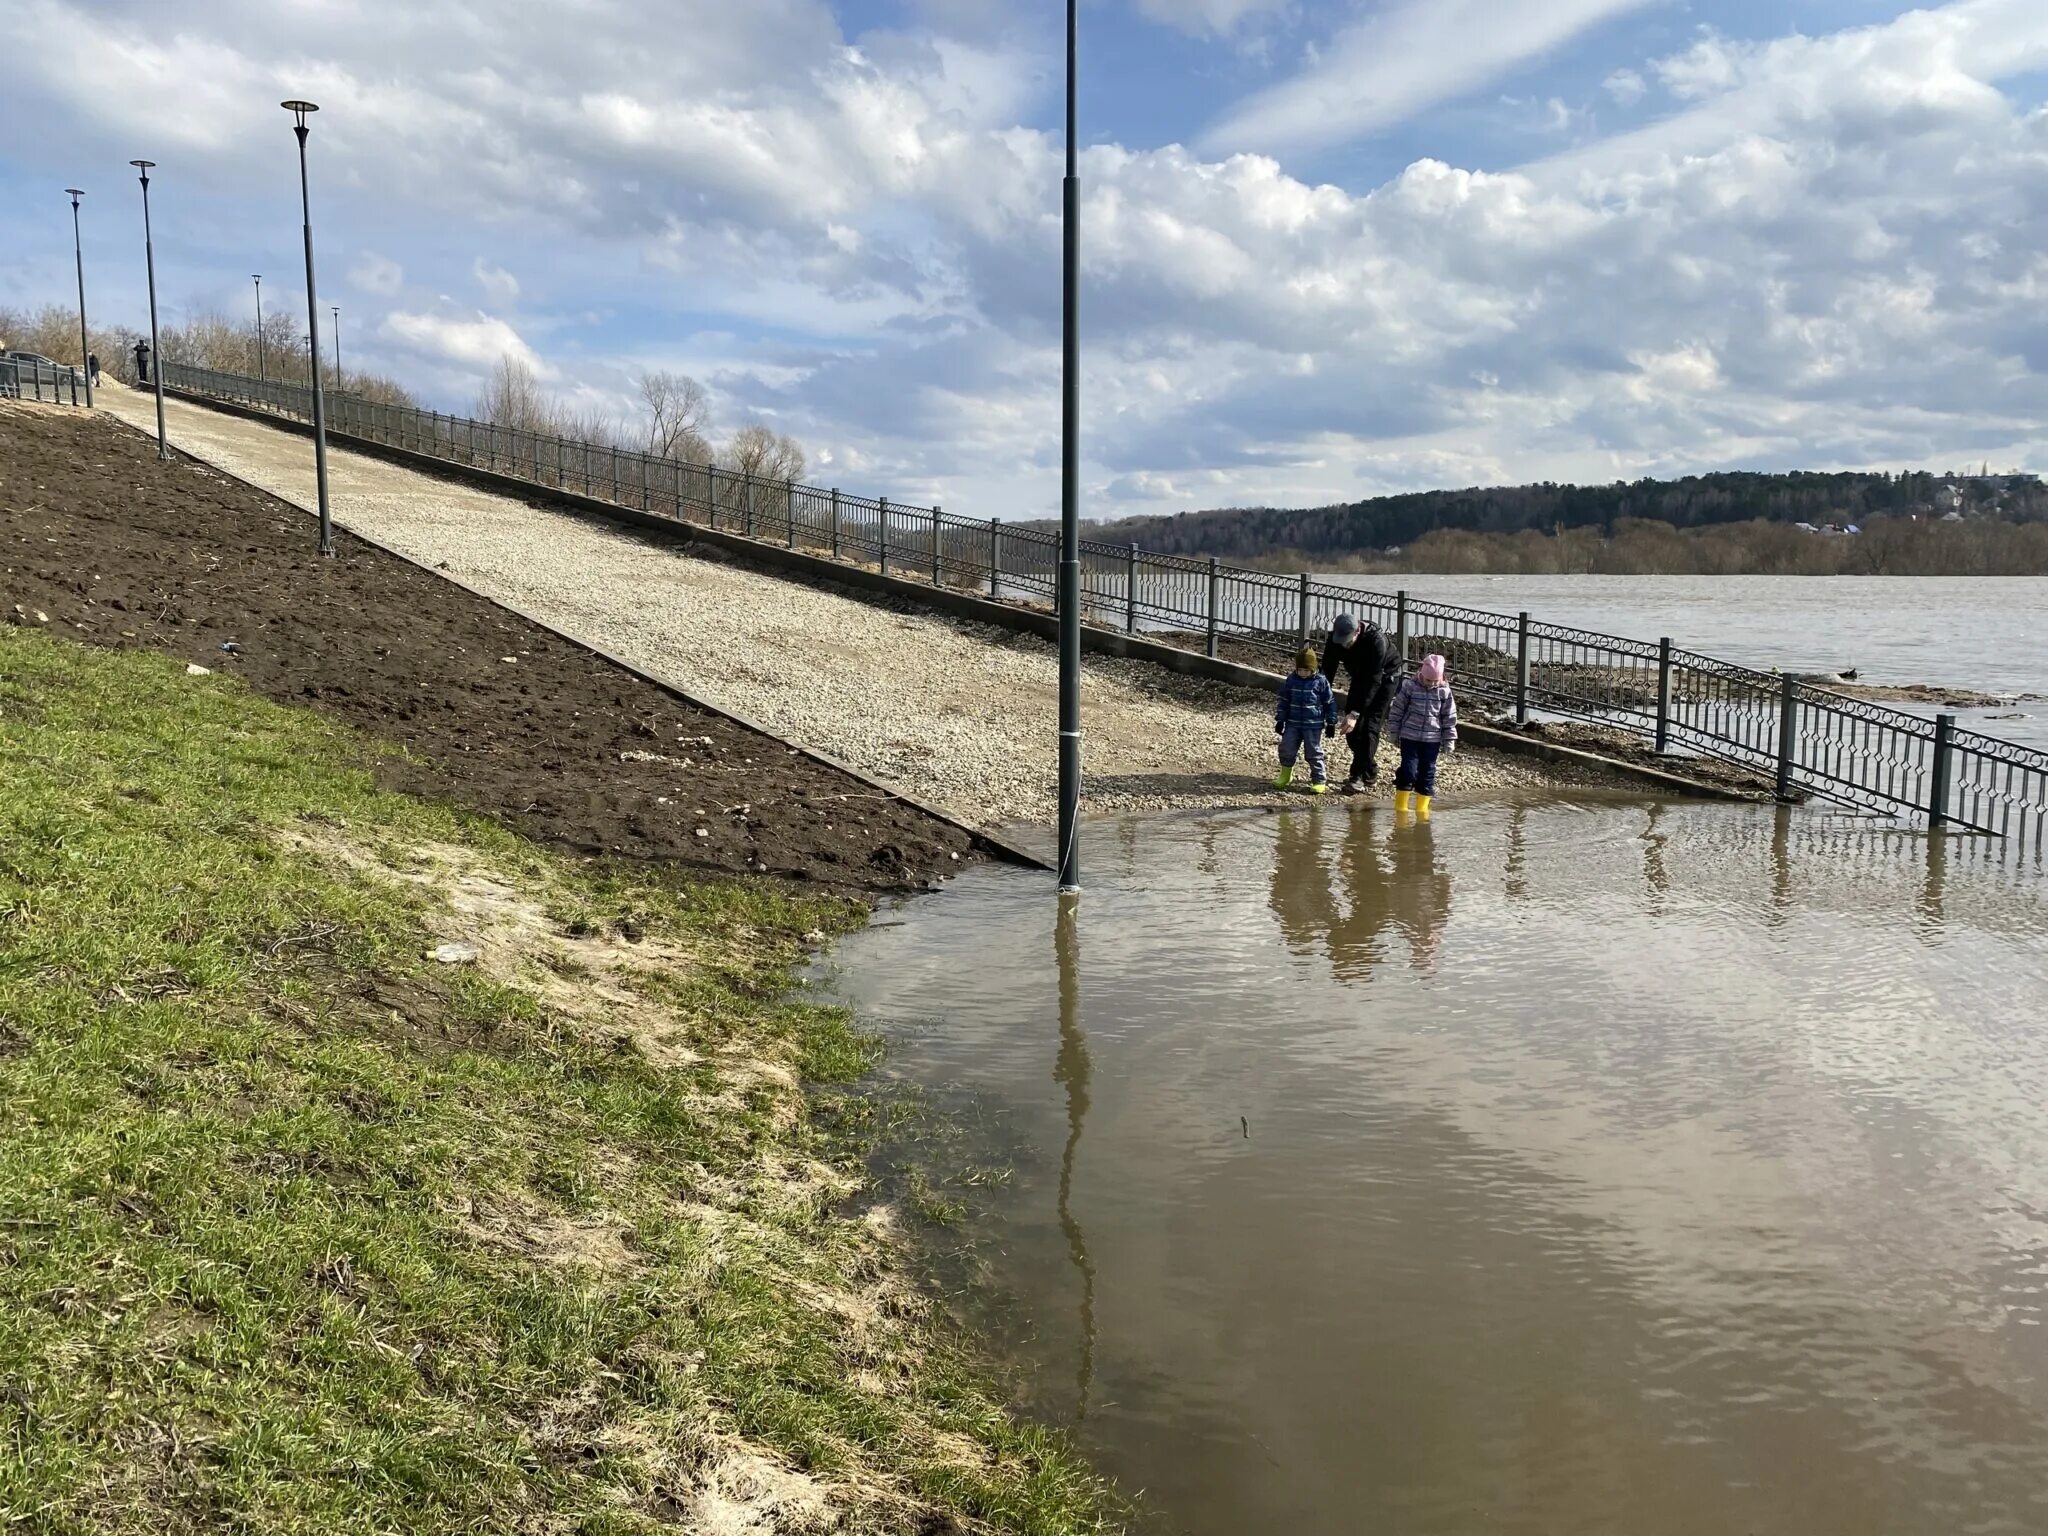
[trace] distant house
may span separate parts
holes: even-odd
[[[1936,511],[1954,513],[1959,512],[1963,503],[1962,492],[1954,484],[1944,484],[1935,493],[1934,504]]]
[[[1817,525],[1804,521],[1794,523],[1795,528],[1800,531],[1811,534],[1818,534],[1821,530]]]

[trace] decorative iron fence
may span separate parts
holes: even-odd
[[[1150,553],[1132,545],[1082,540],[1080,598],[1086,623],[1275,669],[1344,611],[1369,617],[1395,638],[1403,658],[1441,651],[1451,663],[1460,691],[1524,725],[1541,716],[1588,723],[1663,754],[1707,756],[1756,772],[1783,797],[1814,796],[1849,806],[2010,838],[2038,855],[2048,834],[2048,754],[1957,728],[1952,716],[1918,717],[1793,677],[1747,668],[1659,641],[1624,638],[1507,615],[1224,565],[1215,559]],[[1057,537],[1053,532],[798,484],[330,392],[325,408],[330,433],[470,466],[1003,602],[1048,608],[1056,604]],[[310,420],[309,388],[165,363],[168,387]]]

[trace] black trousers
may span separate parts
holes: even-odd
[[[1358,709],[1359,721],[1347,738],[1351,754],[1350,776],[1368,781],[1376,778],[1376,760],[1392,691],[1391,687],[1385,687],[1375,692],[1362,709]]]

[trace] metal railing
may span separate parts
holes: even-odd
[[[1758,671],[1658,641],[1625,638],[1506,615],[1225,565],[1212,558],[1156,554],[1128,544],[1081,541],[1083,622],[1275,669],[1344,611],[1371,617],[1394,638],[1404,659],[1438,651],[1448,657],[1460,691],[1524,725],[1541,716],[1589,723],[1661,754],[1707,756],[1749,770],[1782,797],[1814,796],[1850,806],[2013,839],[2038,857],[2048,832],[2048,754],[1956,728],[1953,716],[1919,717],[1788,676]],[[1051,609],[1056,602],[1057,536],[1053,532],[690,463],[331,392],[326,402],[329,433],[418,453],[1007,603]],[[310,420],[309,388],[165,363],[166,384],[186,391]]]
[[[0,398],[29,399],[75,406],[80,404],[83,393],[81,370],[68,365],[6,357],[0,357]]]

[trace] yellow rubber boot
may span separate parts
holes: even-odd
[[[1291,765],[1280,769],[1274,781],[1274,788],[1284,790],[1290,786],[1294,775],[1294,769]]]
[[[1394,805],[1397,812],[1404,813],[1411,809],[1415,798],[1412,792],[1397,790],[1394,797]]]
[[[1415,808],[1419,819],[1426,821],[1430,819],[1431,814],[1432,796],[1426,795],[1416,795],[1415,800]]]

